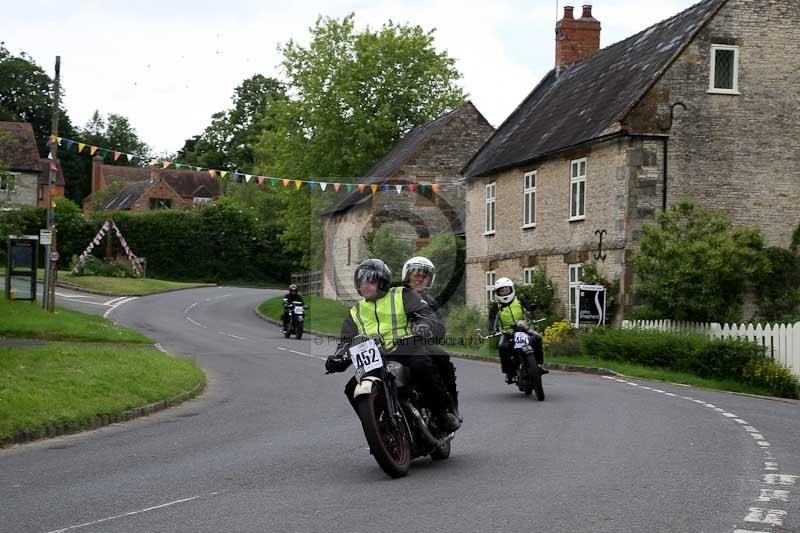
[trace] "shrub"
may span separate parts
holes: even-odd
[[[544,330],[543,339],[544,350],[550,355],[557,356],[562,356],[577,355],[580,351],[580,347],[577,332],[569,322],[563,320],[554,323]]]
[[[790,371],[764,356],[762,348],[755,343],[734,339],[711,339],[702,335],[634,329],[595,328],[582,334],[580,338],[581,351],[584,355],[601,359],[616,360],[692,373],[704,377],[735,380],[764,387],[775,395],[794,398],[798,396],[798,380]]]
[[[430,290],[430,294],[440,305],[461,306],[465,301],[465,241],[448,232],[442,232],[435,235],[429,244],[417,251],[414,255],[425,256],[434,263],[437,272],[434,287]]]
[[[517,294],[536,306],[533,314],[535,318],[547,318],[544,327],[553,323],[559,318],[555,314],[553,307],[556,291],[556,286],[548,277],[545,269],[541,268],[537,268],[533,270],[530,283],[518,285],[516,289]]]
[[[475,330],[485,328],[487,320],[487,316],[474,306],[463,305],[452,308],[445,318],[448,337],[459,338],[471,338],[475,336]]]

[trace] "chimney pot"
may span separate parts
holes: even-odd
[[[583,8],[582,18],[592,18],[592,5],[590,4],[585,4],[584,3]]]
[[[599,51],[600,45],[601,23],[592,16],[592,7],[589,1],[585,0],[583,4],[583,17],[576,20],[573,15],[573,7],[571,3],[564,6],[565,11],[564,18],[556,23],[556,73],[560,72],[563,67],[585,59]]]
[[[573,13],[574,7],[571,5],[565,5],[564,8],[564,19],[574,19],[574,17]]]

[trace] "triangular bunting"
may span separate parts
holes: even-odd
[[[53,159],[53,157],[52,152],[48,152],[47,158],[51,160]]]
[[[113,159],[114,161],[118,160],[122,152],[114,151],[114,155]]]
[[[366,185],[364,184],[358,184],[359,193],[360,192],[364,192]]]
[[[59,145],[62,145],[63,138],[59,137],[57,137],[57,141]]]
[[[125,154],[129,162],[132,162],[135,156],[133,155],[135,154]]]
[[[162,164],[162,168],[165,169],[167,169],[171,164],[171,162],[169,161],[164,161]]]
[[[278,179],[276,178],[269,178],[270,184],[272,186],[276,186],[278,182]]]
[[[396,191],[399,195],[400,194],[402,190],[403,185],[401,184],[397,184],[395,185]]]
[[[98,149],[98,147],[94,146],[90,146],[90,155],[94,155]]]
[[[50,170],[54,172],[57,172],[58,170],[58,166],[53,162],[51,162],[50,166]]]
[[[298,189],[301,187],[302,183],[302,181],[300,180],[294,180],[294,182],[297,190]]]
[[[375,194],[377,191],[379,187],[377,184],[374,184],[370,186],[372,191],[372,194]]]
[[[326,182],[320,182],[320,187],[323,192],[326,191],[326,190],[328,183]]]
[[[409,191],[413,193],[416,190],[417,186],[416,184],[408,184],[407,187]]]
[[[309,192],[310,191],[312,191],[316,182],[312,181],[308,181],[307,184]]]
[[[67,139],[65,141],[65,147],[66,149],[70,149],[73,146],[74,142],[74,141]]]
[[[212,178],[216,178],[216,170],[212,169],[207,170]]]
[[[352,189],[352,184],[348,183],[345,184],[346,191],[350,192]]]
[[[81,153],[85,147],[86,145],[82,143],[78,143],[78,153]]]
[[[228,171],[220,171],[220,176],[221,178],[225,178],[228,173]]]
[[[108,157],[108,156],[110,153],[110,151],[106,149],[100,149],[101,155],[104,158]]]
[[[389,184],[384,184],[383,191],[385,192],[389,192],[390,188]]]
[[[175,168],[178,169],[182,168],[184,165],[180,163],[175,163]]]
[[[259,176],[258,175],[257,180],[258,185],[263,185],[265,179],[263,176]]]
[[[253,176],[249,174],[244,174],[244,176],[245,182],[249,183],[252,179]]]
[[[55,143],[56,143],[58,138],[54,135],[52,135],[48,137],[50,144]]]
[[[282,179],[282,182],[284,187],[288,186],[288,185],[290,181],[289,179]]]
[[[156,166],[158,164],[158,160],[156,159],[151,159],[149,163],[151,167],[152,166]]]
[[[339,191],[341,184],[337,182],[336,181],[333,185],[334,187],[334,191],[337,192]]]
[[[433,192],[437,192],[439,187],[439,184],[435,184],[435,183],[431,185],[431,190],[432,188]]]

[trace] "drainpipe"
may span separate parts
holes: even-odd
[[[663,137],[663,193],[662,210],[667,211],[668,174],[668,149],[669,137]],[[670,108],[669,124],[667,126],[663,126],[659,120],[657,124],[660,130],[665,131],[670,131],[674,120],[674,108],[680,106],[683,110],[687,110],[686,105],[679,101],[672,104]]]

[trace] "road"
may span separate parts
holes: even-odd
[[[278,291],[217,287],[174,292],[125,301],[63,292],[58,303],[108,316],[151,337],[172,353],[195,360],[207,373],[210,386],[202,396],[175,408],[123,424],[0,450],[0,530],[17,532],[266,531],[650,531],[800,531],[800,404],[638,380],[553,372],[545,377],[547,400],[541,403],[504,385],[496,364],[456,359],[464,424],[454,440],[451,459],[441,462],[417,459],[407,477],[395,481],[386,477],[371,458],[357,420],[342,393],[348,374],[324,376],[323,361],[332,347],[312,337],[285,340],[276,327],[255,316],[254,307]]]

